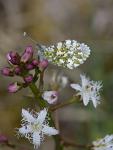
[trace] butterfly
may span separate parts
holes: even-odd
[[[80,43],[74,40],[64,40],[66,41],[59,42],[53,45],[47,46],[49,47],[44,46],[40,47],[42,51],[41,52],[42,54],[47,60],[53,64],[67,68],[72,69],[73,69],[79,66],[79,65],[84,63],[89,56],[90,55],[90,51],[91,51],[89,47],[85,44],[84,43]]]

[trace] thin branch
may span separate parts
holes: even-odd
[[[65,107],[78,101],[78,98],[73,97],[73,98],[69,100],[58,104],[52,107],[50,107],[51,112],[52,111],[56,111],[56,110],[61,108],[64,107]]]
[[[0,144],[8,147],[12,149],[16,149],[19,148],[28,150],[32,150],[27,147],[23,146],[22,146],[15,144],[13,144],[8,141],[9,142],[6,142],[2,144]]]
[[[12,144],[8,142],[7,141],[6,146],[12,148],[12,149],[16,149],[17,146],[14,144]]]
[[[88,149],[89,150],[94,146],[92,145],[88,145],[76,144],[75,142],[67,140],[62,138],[61,141],[62,139],[62,144],[67,147],[70,146],[70,147],[74,147],[84,149]]]

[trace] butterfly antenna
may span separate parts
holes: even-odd
[[[32,41],[33,43],[37,44],[37,40],[36,42],[34,39],[32,39],[30,35],[28,35],[25,31],[23,34],[24,38],[25,37]]]
[[[45,47],[45,46],[38,43],[37,42],[37,41],[33,40],[35,39],[32,39],[30,35],[29,35],[25,32],[23,33],[24,37],[26,37],[27,38],[37,45],[38,48],[43,51]]]

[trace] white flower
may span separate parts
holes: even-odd
[[[42,95],[43,99],[45,100],[50,104],[55,104],[53,103],[57,102],[58,98],[58,92],[56,91],[45,91]]]
[[[35,112],[30,112],[24,109],[22,109],[22,117],[23,117],[22,121],[21,128],[19,128],[18,133],[22,136],[26,137],[33,145],[34,143],[34,148],[36,148],[37,149],[40,145],[43,140],[44,136],[44,134],[49,136],[58,134],[58,132],[55,128],[51,127],[49,127],[47,120],[47,110],[45,109],[41,110],[39,113]]]
[[[75,68],[81,64],[83,64],[89,56],[90,54],[90,48],[86,45],[84,43],[80,43],[74,40],[67,40],[63,41],[45,48],[43,52],[42,52],[43,54],[48,60],[49,61],[56,65],[66,67],[70,69],[71,69]]]
[[[107,135],[102,139],[98,139],[100,140],[95,141],[91,144],[93,144],[93,150],[113,150],[113,135]]]
[[[77,95],[80,95],[82,100],[83,100],[84,105],[86,106],[89,102],[90,101],[92,101],[95,108],[100,102],[100,96],[99,92],[102,86],[101,82],[99,81],[90,81],[90,79],[85,77],[85,75],[80,75],[81,79],[81,85],[77,84],[70,84],[70,86],[74,89],[78,91]]]

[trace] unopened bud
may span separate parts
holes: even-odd
[[[8,89],[9,94],[10,93],[14,93],[18,91],[21,87],[16,81],[15,83],[13,83],[9,84]]]
[[[20,57],[18,53],[16,52],[11,51],[6,55],[8,56],[6,56],[8,61],[12,64],[17,65],[20,63]]]
[[[32,63],[34,66],[38,66],[39,62],[39,61],[34,59],[32,62]]]
[[[48,65],[48,60],[45,59],[40,61],[38,66],[42,69],[46,69]]]
[[[34,65],[32,64],[26,64],[26,69],[30,70],[34,69]]]
[[[25,77],[24,80],[26,83],[31,83],[33,80],[33,75],[29,75]]]
[[[21,68],[18,66],[17,66],[14,71],[15,71],[16,76],[17,75],[20,75],[21,73]]]
[[[8,67],[4,67],[1,71],[2,75],[7,76],[13,76],[13,74],[12,70]]]
[[[25,50],[25,51],[22,56],[21,58],[21,62],[25,63],[31,60],[33,56],[33,50],[32,46],[28,46]]]

